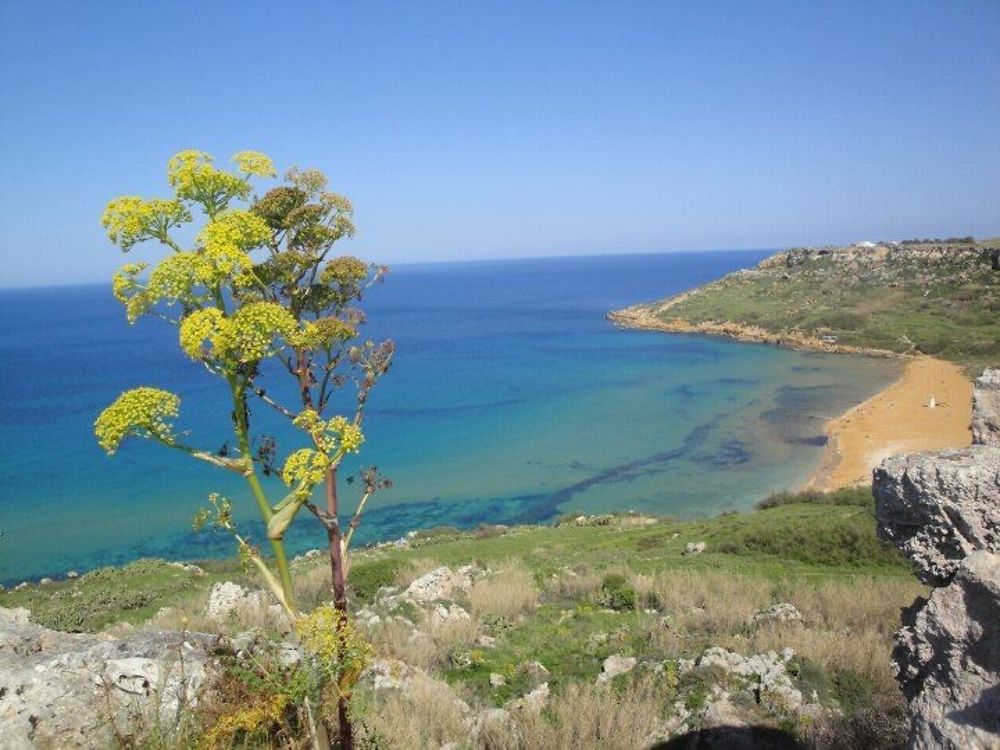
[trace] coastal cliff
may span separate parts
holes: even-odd
[[[703,286],[657,302],[641,304],[607,314],[614,324],[632,328],[724,336],[735,340],[779,345],[803,350],[886,356],[928,354],[960,364],[977,373],[1000,357],[1000,246],[992,242],[955,244],[889,243],[787,250],[768,257],[752,269],[740,270]]]

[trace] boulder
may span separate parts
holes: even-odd
[[[695,555],[703,553],[707,546],[705,542],[690,543],[686,544],[683,554],[686,555]]]
[[[963,449],[893,457],[885,460],[874,472],[873,488],[880,536],[895,543],[916,564],[918,577],[925,583],[944,585],[951,579],[964,557],[979,549],[1000,552],[1000,443],[994,446],[976,445]]]
[[[0,733],[4,748],[16,749],[41,747],[84,748],[111,746],[113,734],[132,737],[154,724],[166,737],[175,729],[185,708],[196,705],[201,688],[220,669],[216,656],[222,645],[217,637],[204,634],[161,631],[138,632],[120,640],[98,635],[62,633],[31,624],[26,610],[0,610]]]
[[[249,590],[235,583],[227,581],[214,584],[211,590],[206,608],[206,616],[218,622],[233,618],[241,619],[244,624],[250,625],[260,621],[281,628],[288,628],[287,618],[279,603],[270,603],[274,599],[267,592],[259,590]]]
[[[620,655],[612,655],[605,659],[603,663],[603,672],[597,677],[596,684],[603,684],[609,682],[618,676],[626,673],[630,671],[636,666],[637,660],[635,657],[627,657]]]

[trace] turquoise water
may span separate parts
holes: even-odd
[[[394,368],[372,394],[362,463],[378,465],[394,482],[394,488],[377,496],[359,535],[365,540],[395,537],[415,527],[548,521],[566,512],[631,509],[689,517],[748,507],[770,492],[798,485],[819,463],[824,420],[872,394],[896,376],[897,364],[881,360],[800,353],[715,339],[617,330],[602,317],[610,309],[671,294],[757,262],[766,252],[714,252],[409,266],[398,268],[368,297],[369,336],[394,338],[398,347]],[[133,441],[111,459],[101,454],[90,432],[95,415],[124,388],[154,384],[182,395],[180,428],[190,430],[188,441],[210,449],[229,439],[226,394],[204,370],[179,355],[173,328],[152,319],[130,328],[107,286],[0,291],[0,316],[6,336],[0,346],[0,482],[0,580],[8,582],[153,555],[182,559],[232,554],[231,539],[191,533],[189,520],[212,490],[231,497],[250,533],[258,534],[249,500],[239,479],[160,447]],[[276,435],[282,454],[299,445],[265,406],[254,409],[264,434]],[[305,518],[289,541],[294,550],[319,545],[323,538],[313,519]],[[267,373],[264,384],[275,394],[283,392],[279,381]]]

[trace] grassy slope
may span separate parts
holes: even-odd
[[[895,550],[875,537],[873,516],[869,506],[812,502],[789,502],[773,508],[689,522],[662,521],[647,526],[594,525],[528,526],[515,528],[502,535],[482,538],[447,528],[420,533],[409,548],[387,548],[359,553],[350,576],[358,599],[364,600],[380,586],[392,584],[397,570],[417,559],[432,558],[439,564],[455,566],[475,561],[493,564],[512,558],[523,561],[540,582],[565,567],[584,563],[598,571],[624,564],[637,573],[705,571],[751,575],[774,581],[804,578],[819,580],[849,576],[909,576],[908,567]],[[217,580],[245,581],[245,574],[235,561],[209,561],[202,564],[206,575],[195,575],[158,560],[142,560],[120,569],[105,568],[71,580],[0,594],[0,606],[30,608],[37,622],[59,629],[93,631],[115,621],[141,623],[164,607],[199,599]],[[707,541],[709,550],[695,557],[681,554],[687,542]],[[866,502],[867,490],[853,490],[826,497],[846,498],[845,502]]]
[[[992,271],[988,261],[970,253],[939,257],[899,253],[880,258],[871,253],[846,262],[833,260],[830,255],[787,266],[783,264],[730,276],[701,288],[697,293],[659,313],[663,319],[682,319],[691,323],[728,321],[759,326],[777,334],[793,330],[816,335],[835,334],[841,344],[903,352],[918,351],[954,361],[975,372],[1000,360],[1000,272]]]

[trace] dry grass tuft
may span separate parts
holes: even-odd
[[[582,600],[591,598],[601,587],[602,575],[594,571],[589,565],[579,564],[571,567],[564,568],[550,578],[545,585],[545,593],[548,598],[558,600]]]
[[[522,748],[554,750],[627,750],[647,746],[663,715],[665,699],[653,678],[627,684],[621,691],[586,683],[573,683],[552,697],[544,713],[516,712],[512,714],[515,728],[505,741],[482,745],[493,748]]]
[[[504,620],[510,622],[520,615],[534,610],[538,602],[539,591],[531,572],[520,561],[508,560],[488,576],[475,582],[468,593],[468,598],[473,614],[481,620]]]
[[[469,733],[464,724],[462,710],[454,694],[447,684],[417,675],[404,690],[388,690],[364,696],[366,704],[359,713],[360,719],[356,723],[360,747],[395,748],[406,750],[413,748],[437,748],[452,742],[463,742]]]
[[[454,664],[458,654],[469,649],[474,643],[479,634],[478,624],[473,619],[455,618],[444,620],[428,617],[416,628],[398,619],[389,619],[369,630],[369,638],[377,654],[398,659],[414,666],[427,670],[448,668]]]

